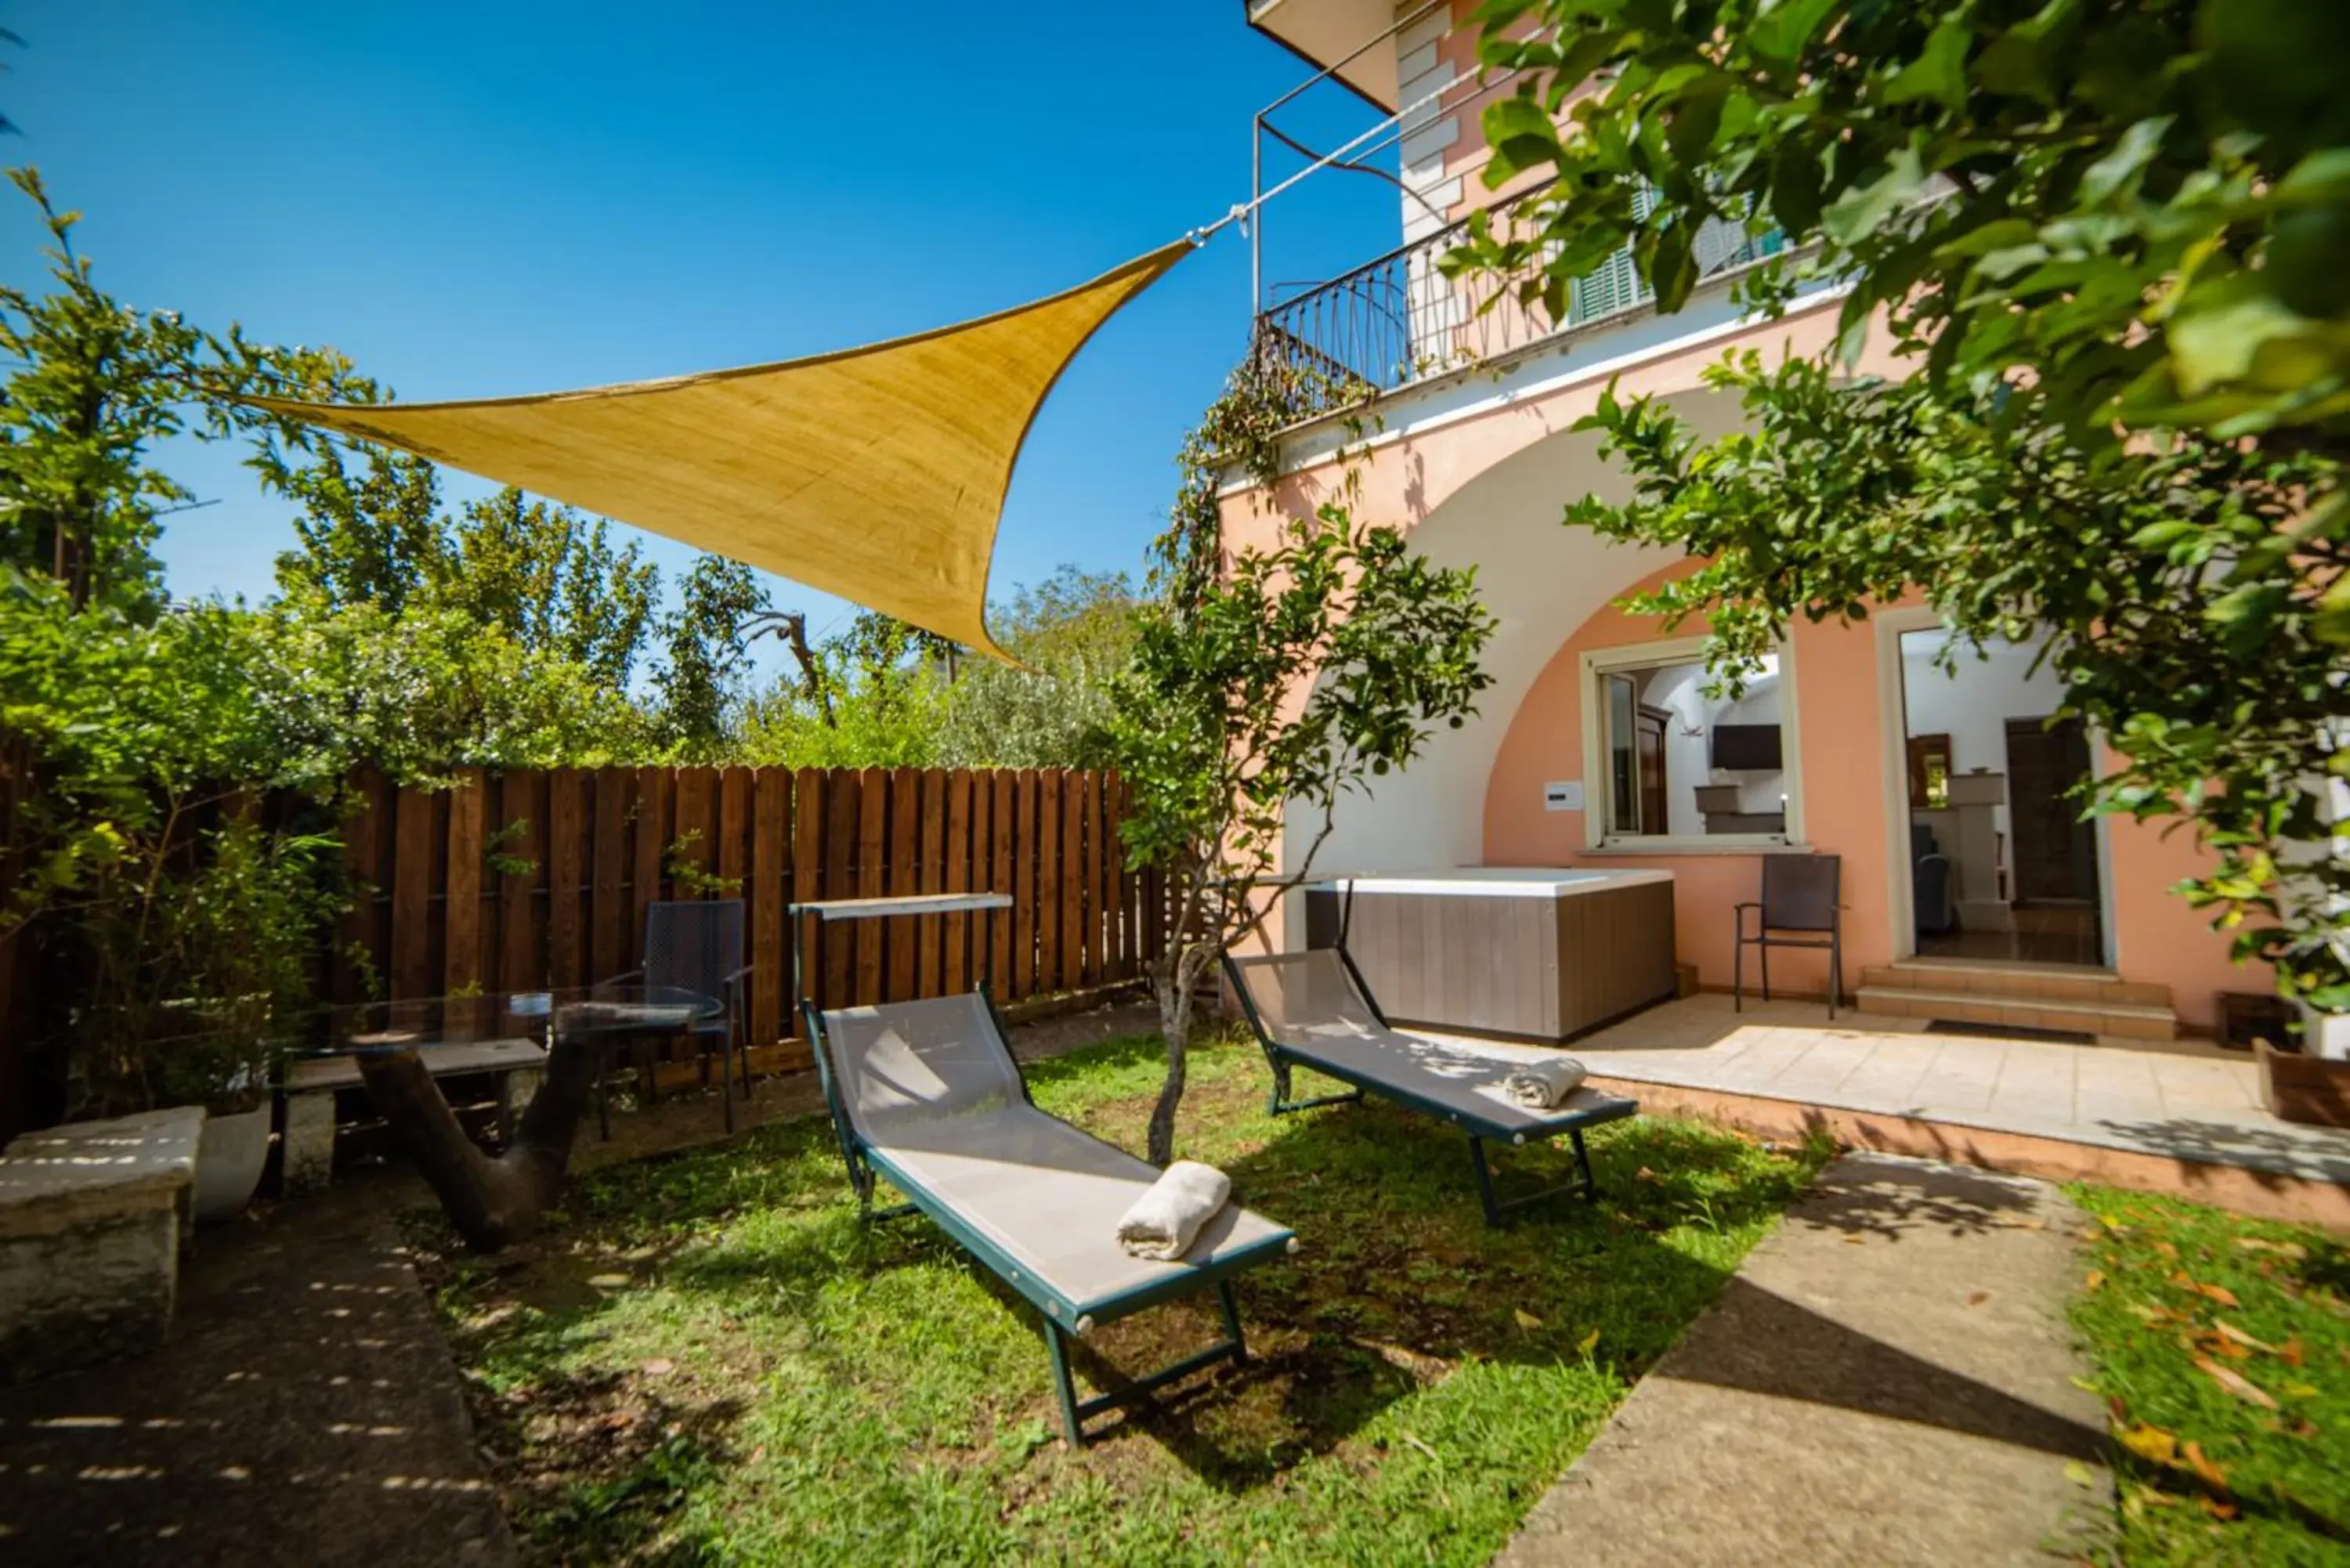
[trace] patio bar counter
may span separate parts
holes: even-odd
[[[1346,919],[1345,944],[1385,1012],[1398,1024],[1541,1042],[1561,1042],[1675,994],[1673,874],[1655,869],[1591,870],[1482,867],[1337,878],[1306,888],[1307,945],[1335,946]]]

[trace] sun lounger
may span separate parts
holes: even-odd
[[[1555,1054],[1539,1048],[1482,1044],[1473,1046],[1400,1033],[1390,1027],[1344,949],[1318,949],[1301,953],[1224,959],[1225,971],[1274,1072],[1269,1110],[1280,1114],[1358,1100],[1367,1093],[1451,1123],[1467,1133],[1481,1200],[1489,1224],[1499,1224],[1503,1212],[1575,1189],[1566,1186],[1502,1200],[1497,1197],[1485,1147],[1489,1140],[1518,1146],[1565,1134],[1571,1142],[1585,1199],[1596,1195],[1584,1136],[1586,1128],[1638,1114],[1637,1101],[1584,1087],[1554,1109],[1535,1110],[1515,1104],[1503,1093],[1503,1082],[1518,1065]],[[1291,1073],[1300,1065],[1352,1086],[1347,1093],[1298,1101],[1291,1098]]]
[[[980,992],[931,1000],[824,1011],[804,1002],[842,1152],[863,1213],[875,1220],[915,1210],[928,1217],[1041,1313],[1066,1430],[1073,1446],[1083,1443],[1085,1419],[1220,1361],[1245,1361],[1246,1348],[1231,1283],[1233,1275],[1295,1250],[1293,1232],[1233,1203],[1207,1222],[1180,1261],[1159,1262],[1129,1256],[1118,1242],[1119,1220],[1161,1174],[1155,1167],[1037,1109],[1031,1102],[993,1009]],[[1226,1330],[1222,1342],[1107,1394],[1078,1401],[1068,1366],[1067,1342],[1104,1324],[1180,1296],[1212,1290]],[[884,1178],[910,1201],[893,1210],[873,1210],[874,1188]],[[885,900],[858,900],[874,914],[892,914]]]

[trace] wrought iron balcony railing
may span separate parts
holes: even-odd
[[[1572,285],[1565,320],[1520,303],[1514,291],[1521,278],[1474,274],[1447,279],[1438,268],[1438,259],[1460,244],[1468,226],[1465,219],[1260,312],[1253,328],[1252,356],[1260,369],[1279,373],[1302,418],[1310,418],[1454,370],[1472,368],[1514,350],[1643,307],[1654,299],[1639,278],[1627,248]],[[1778,234],[1750,238],[1739,225],[1716,222],[1700,232],[1697,249],[1701,278],[1727,273],[1783,248]]]

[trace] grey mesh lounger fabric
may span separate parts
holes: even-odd
[[[1220,1359],[1246,1356],[1228,1279],[1241,1270],[1279,1258],[1295,1245],[1291,1231],[1238,1205],[1229,1205],[1208,1224],[1180,1262],[1161,1262],[1130,1257],[1116,1242],[1118,1220],[1160,1174],[1154,1167],[1034,1107],[984,996],[976,992],[938,999],[810,1012],[846,1160],[867,1210],[878,1174],[1043,1313],[1072,1444],[1082,1442],[1082,1417],[1112,1402]],[[1078,1404],[1066,1374],[1063,1337],[1176,1296],[1209,1288],[1218,1291],[1228,1334],[1227,1343],[1111,1396]]]
[[[1515,1066],[1555,1053],[1497,1043],[1465,1045],[1399,1032],[1388,1025],[1355,967],[1341,949],[1315,949],[1305,952],[1247,958],[1224,957],[1226,971],[1274,1074],[1270,1108],[1277,1114],[1371,1094],[1454,1124],[1469,1134],[1480,1195],[1489,1222],[1498,1223],[1502,1211],[1552,1194],[1537,1193],[1503,1202],[1495,1195],[1483,1146],[1489,1138],[1515,1145],[1565,1134],[1573,1146],[1585,1197],[1596,1193],[1582,1134],[1588,1127],[1638,1114],[1638,1102],[1584,1086],[1558,1106],[1541,1112],[1514,1104],[1503,1092],[1502,1082]],[[1352,1093],[1301,1102],[1289,1098],[1289,1072],[1301,1065],[1351,1085]]]

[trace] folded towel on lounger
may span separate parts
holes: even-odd
[[[1180,1159],[1170,1166],[1122,1218],[1118,1228],[1118,1243],[1129,1255],[1157,1261],[1176,1261],[1189,1249],[1202,1226],[1226,1204],[1231,1193],[1230,1179],[1211,1166]]]
[[[1524,1064],[1512,1071],[1502,1082],[1503,1094],[1513,1103],[1527,1109],[1544,1110],[1557,1107],[1581,1085],[1587,1075],[1585,1065],[1574,1058],[1560,1058]]]

